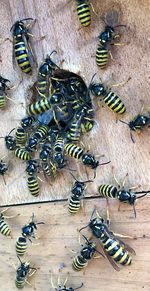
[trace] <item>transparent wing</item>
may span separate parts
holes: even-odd
[[[119,11],[114,8],[111,9],[106,12],[105,19],[106,24],[110,26],[116,26],[119,22],[119,17],[120,19],[119,15]]]
[[[120,271],[120,269],[117,264],[108,254],[104,248],[100,240],[99,241],[100,245],[101,245],[105,255],[114,269],[117,271]]]

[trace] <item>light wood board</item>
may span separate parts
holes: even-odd
[[[53,274],[54,282],[57,282],[58,269],[60,264],[64,263],[65,267],[61,270],[60,275],[63,281],[69,271],[68,286],[77,287],[83,281],[84,287],[80,290],[95,291],[103,290],[110,291],[117,291],[121,290],[126,291],[134,291],[149,290],[150,282],[149,270],[150,268],[150,249],[149,245],[150,235],[149,210],[147,206],[150,202],[150,198],[148,197],[137,203],[137,219],[133,219],[133,213],[132,208],[126,205],[122,206],[120,212],[118,212],[118,203],[115,201],[110,201],[111,229],[115,232],[138,237],[133,240],[128,239],[124,240],[135,250],[137,256],[133,256],[133,262],[131,266],[121,268],[120,272],[115,271],[107,259],[101,258],[90,261],[88,266],[84,272],[76,272],[72,270],[71,265],[72,259],[75,254],[70,251],[73,250],[79,252],[80,248],[77,229],[79,229],[87,224],[89,220],[94,206],[96,205],[99,211],[101,216],[105,217],[105,210],[106,202],[102,199],[97,199],[85,201],[84,206],[85,215],[81,212],[74,216],[68,213],[67,205],[61,202],[33,205],[19,206],[8,209],[7,215],[15,215],[19,214],[21,215],[8,221],[12,230],[13,239],[0,235],[0,246],[1,291],[8,290],[16,290],[14,283],[15,277],[15,270],[12,265],[19,265],[15,252],[15,245],[16,239],[21,233],[21,227],[25,224],[29,222],[33,212],[34,212],[37,222],[43,221],[46,224],[37,226],[37,234],[40,238],[32,242],[40,245],[33,245],[28,242],[28,255],[26,255],[26,260],[30,260],[32,266],[39,268],[34,276],[29,280],[33,287],[26,285],[23,290],[43,290],[47,291],[52,289],[50,281],[50,270]],[[86,229],[82,232],[90,238],[91,232]]]
[[[127,113],[122,119],[128,121],[134,116],[139,113],[143,102],[147,112],[147,106],[150,106],[149,97],[149,87],[150,83],[149,68],[150,51],[149,50],[149,26],[150,2],[148,1],[123,1],[91,1],[98,15],[97,17],[92,11],[92,25],[88,28],[81,28],[77,18],[73,1],[69,3],[61,0],[54,1],[48,0],[41,1],[27,0],[22,1],[18,0],[1,0],[1,9],[0,14],[2,18],[0,32],[1,44],[0,48],[1,68],[1,74],[8,79],[14,84],[21,78],[20,71],[14,71],[12,63],[12,45],[10,41],[3,42],[4,39],[11,38],[10,28],[16,20],[28,17],[32,17],[37,19],[37,23],[33,26],[32,32],[34,35],[33,45],[37,55],[37,60],[40,65],[45,55],[55,49],[58,53],[55,60],[59,65],[64,59],[63,68],[68,69],[81,74],[87,83],[89,83],[92,75],[97,71],[97,78],[101,77],[103,81],[109,83],[109,85],[127,80],[130,75],[131,79],[127,84],[122,87],[113,88],[115,92],[119,94],[126,105],[127,109]],[[88,191],[90,196],[97,193],[97,185],[104,182],[108,183],[113,182],[111,166],[115,167],[118,178],[122,181],[126,173],[129,172],[129,185],[141,184],[141,190],[148,190],[150,182],[150,159],[149,132],[145,131],[139,137],[136,133],[134,136],[136,143],[132,144],[128,128],[120,122],[116,123],[116,115],[107,108],[99,108],[95,99],[93,101],[96,112],[96,122],[95,126],[91,132],[85,136],[83,140],[92,153],[96,155],[106,155],[100,161],[106,161],[111,160],[111,164],[98,168],[96,181],[90,186]],[[28,191],[26,183],[25,164],[15,158],[5,150],[4,140],[0,138],[1,157],[6,156],[5,160],[9,162],[10,166],[9,172],[6,176],[7,187],[5,186],[1,178],[0,192],[3,193],[0,198],[1,205],[5,205],[38,201],[43,201],[63,198],[67,197],[70,191],[72,180],[69,174],[69,170],[64,170],[55,181],[48,184],[42,176],[40,177],[45,181],[41,185],[41,195],[37,198],[32,197]],[[118,28],[118,32],[122,34],[121,42],[128,43],[123,46],[117,46],[112,48],[112,53],[117,62],[113,63],[111,60],[108,69],[103,72],[97,68],[94,57],[98,40],[97,37],[104,28],[104,24],[101,18],[113,5],[120,10],[120,19],[119,23],[126,25],[126,28]],[[10,97],[15,99],[17,105],[9,101],[6,109],[1,111],[0,126],[0,136],[5,136],[11,129],[19,124],[19,120],[25,115],[25,108],[27,100],[27,90],[36,77],[30,78],[24,76],[23,81],[17,89],[10,93]],[[76,161],[70,161],[69,168],[76,169]],[[83,178],[86,178],[85,169],[81,168],[81,173],[83,173]],[[41,36],[45,36],[45,40],[37,41]],[[89,176],[93,176],[91,170]],[[74,172],[78,178],[78,173]]]

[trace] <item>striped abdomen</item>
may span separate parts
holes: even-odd
[[[50,101],[48,99],[44,98],[42,99],[41,100],[31,104],[28,106],[27,107],[27,113],[29,116],[36,115],[40,114],[50,109],[51,108]]]
[[[70,213],[77,213],[79,210],[81,205],[81,201],[78,199],[72,196],[69,201],[68,209]]]
[[[23,288],[25,284],[25,278],[24,278],[17,276],[15,282],[17,288]]]
[[[81,120],[83,119],[79,118],[78,120],[75,118],[74,118],[70,125],[69,131],[67,135],[67,139],[69,139],[71,141],[75,142],[79,141],[81,134]]]
[[[64,148],[67,154],[72,157],[78,159],[80,159],[82,156],[84,151],[83,150],[83,149],[76,145],[71,143],[67,143]]]
[[[4,108],[6,105],[6,96],[4,91],[0,91],[0,109]]]
[[[64,141],[63,137],[59,136],[58,136],[55,143],[54,147],[54,151],[59,152],[63,152],[64,146]]]
[[[83,133],[86,132],[90,131],[93,127],[94,125],[94,112],[93,108],[91,108],[87,110],[85,117],[83,117],[83,121],[81,125],[82,125],[82,129]]]
[[[17,144],[25,145],[24,144],[26,143],[27,135],[25,130],[23,129],[25,128],[19,127],[18,127],[16,131],[16,134],[15,135]]]
[[[90,25],[91,21],[91,17],[89,5],[86,0],[82,0],[84,1],[79,1],[79,4],[77,6],[77,12],[79,19],[80,22],[82,26],[86,27]]]
[[[22,256],[26,253],[27,247],[27,242],[25,237],[20,237],[17,239],[16,246],[16,253],[18,256]]]
[[[32,195],[36,197],[38,196],[40,191],[39,184],[37,178],[36,178],[33,176],[29,176],[27,182],[28,188],[31,194]]]
[[[28,54],[25,43],[22,38],[22,40],[18,41],[17,40],[14,46],[15,55],[18,65],[24,73],[31,73],[32,70],[28,55]]]
[[[30,160],[31,158],[31,157],[29,153],[29,152],[22,148],[17,148],[15,151],[15,156],[20,159],[23,160]]]
[[[100,184],[99,191],[102,196],[107,198],[108,197],[112,198],[116,198],[117,196],[118,191],[116,187],[112,185],[102,184],[101,186]]]
[[[114,93],[110,91],[103,99],[104,101],[111,110],[117,113],[122,114],[126,111],[125,105],[124,104],[120,98]]]
[[[88,263],[86,259],[85,259],[81,256],[76,256],[73,260],[72,265],[72,267],[75,271],[79,271],[86,267]]]
[[[11,231],[9,226],[4,220],[0,220],[0,231],[3,235],[8,236],[12,235],[11,234]]]
[[[47,81],[46,75],[44,76],[39,73],[38,78],[37,86],[38,92],[41,97],[49,97],[47,96],[49,91],[48,87],[49,85]]]
[[[42,168],[45,174],[49,176],[51,176],[52,173],[51,168],[49,165],[50,164],[44,163],[43,162]]]
[[[102,69],[106,68],[108,61],[108,50],[105,48],[103,48],[99,46],[97,49],[96,54],[96,64]]]
[[[130,265],[132,261],[132,259],[128,252],[125,248],[123,244],[121,246],[118,241],[112,238],[105,237],[102,239],[102,243],[104,248],[110,257],[119,264],[124,265]]]
[[[46,125],[42,125],[39,127],[38,128],[35,133],[34,136],[35,138],[40,139],[44,138],[47,134],[49,129],[50,128]]]

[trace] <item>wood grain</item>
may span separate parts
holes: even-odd
[[[1,74],[15,84],[21,77],[20,72],[13,70],[12,61],[12,46],[10,41],[2,42],[6,38],[11,38],[10,32],[10,28],[15,21],[27,17],[37,18],[37,22],[33,27],[32,31],[34,35],[33,44],[37,57],[38,63],[41,63],[45,55],[55,49],[59,53],[56,57],[56,61],[59,65],[64,59],[63,68],[68,69],[81,74],[85,79],[88,84],[93,74],[97,71],[97,78],[101,77],[103,81],[112,84],[126,81],[130,75],[131,79],[125,86],[114,88],[114,91],[119,94],[125,103],[127,108],[127,113],[122,119],[129,121],[131,117],[139,113],[142,100],[146,108],[149,104],[149,87],[150,83],[149,66],[150,53],[149,48],[149,18],[150,8],[149,1],[142,2],[137,0],[132,3],[128,0],[114,1],[109,0],[103,1],[92,1],[98,16],[97,18],[92,12],[92,23],[90,27],[85,29],[81,28],[77,18],[73,1],[65,5],[63,0],[54,1],[50,0],[39,1],[27,0],[1,0],[1,20],[0,37],[2,41],[0,48],[1,57]],[[97,169],[97,177],[92,185],[89,186],[87,195],[92,195],[97,193],[97,185],[106,182],[113,182],[111,166],[114,166],[119,180],[122,181],[126,173],[129,172],[129,185],[136,185],[141,184],[141,189],[148,190],[150,182],[150,161],[149,132],[143,132],[140,136],[134,135],[136,141],[135,145],[131,142],[128,128],[120,122],[116,123],[116,116],[106,108],[98,108],[95,98],[93,101],[96,112],[96,123],[94,129],[84,137],[83,142],[90,147],[90,151],[96,155],[104,154],[106,156],[101,161],[106,161],[111,160],[111,164]],[[55,181],[46,182],[42,176],[41,177],[45,181],[41,185],[41,195],[37,198],[32,197],[28,192],[26,183],[25,164],[13,157],[13,155],[6,152],[3,139],[0,139],[1,157],[6,156],[6,160],[10,162],[10,169],[6,177],[7,186],[5,186],[1,178],[0,192],[4,194],[0,197],[0,205],[18,204],[29,202],[50,200],[68,197],[72,181],[68,170],[64,170]],[[121,29],[122,36],[121,41],[129,44],[119,47],[113,47],[112,52],[116,62],[111,62],[107,70],[103,72],[97,68],[94,57],[97,44],[97,37],[104,28],[104,24],[101,18],[113,5],[119,8],[121,17],[120,23],[126,25],[126,28]],[[11,97],[15,99],[17,105],[9,101],[6,109],[1,111],[0,126],[0,136],[5,136],[12,128],[17,126],[20,120],[25,114],[25,108],[27,100],[27,89],[32,83],[36,76],[30,79],[26,76],[23,76],[23,81],[17,89],[11,93]],[[76,161],[70,161],[69,168],[76,169]],[[83,173],[83,178],[86,178],[85,169],[81,168],[80,172]],[[41,41],[37,40],[45,34],[45,39]],[[94,174],[90,171],[90,177]]]
[[[16,290],[14,283],[15,271],[12,265],[19,265],[15,253],[15,246],[16,238],[20,235],[22,226],[30,221],[33,211],[37,222],[44,221],[45,225],[38,225],[37,234],[40,238],[32,243],[39,243],[39,245],[28,244],[28,255],[26,255],[26,260],[30,259],[31,265],[40,268],[30,281],[32,287],[26,285],[23,290],[46,290],[44,291],[53,290],[50,283],[50,270],[53,274],[55,283],[57,280],[58,270],[61,263],[66,264],[61,273],[62,282],[68,272],[70,273],[69,277],[68,286],[77,287],[83,281],[84,287],[80,290],[95,291],[103,290],[110,291],[117,291],[121,290],[126,291],[134,291],[149,290],[150,280],[149,274],[150,262],[150,249],[149,245],[150,235],[149,210],[147,206],[150,202],[150,198],[148,197],[137,203],[137,219],[133,219],[133,213],[131,207],[127,206],[122,206],[121,211],[118,213],[118,205],[115,201],[111,201],[111,227],[112,231],[138,237],[136,240],[125,240],[136,252],[136,256],[133,256],[133,262],[131,266],[122,268],[119,272],[115,271],[110,264],[107,259],[93,259],[84,272],[74,272],[71,267],[71,262],[74,255],[71,250],[78,252],[80,248],[77,229],[79,229],[87,224],[94,206],[97,205],[101,215],[105,217],[105,201],[102,199],[89,200],[84,202],[84,209],[85,215],[81,212],[74,216],[70,215],[66,206],[62,202],[32,205],[19,206],[8,209],[7,215],[14,215],[21,214],[16,218],[10,219],[9,223],[12,229],[13,238],[10,239],[0,235],[0,247],[1,290]],[[83,233],[90,237],[90,231],[84,229]]]

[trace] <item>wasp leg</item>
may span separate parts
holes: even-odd
[[[124,188],[125,183],[128,176],[128,172],[125,176],[124,181],[123,179],[122,187]]]
[[[111,87],[113,87],[124,86],[127,82],[128,84],[128,82],[131,78],[130,76],[126,81],[120,82],[121,83],[111,85]]]
[[[106,222],[109,228],[110,226],[110,221],[111,223],[110,217],[109,204],[107,197],[106,200],[106,204],[107,202],[106,209],[106,218],[107,218]]]
[[[90,5],[94,14],[97,16],[98,16],[98,15],[97,11],[96,13],[94,7],[92,3],[90,3]]]
[[[114,165],[113,167],[112,165],[112,172],[114,179],[116,182],[119,188],[120,188],[120,184],[117,179],[115,175]]]

